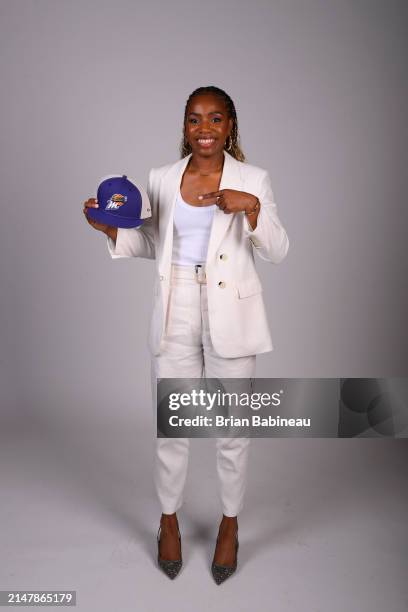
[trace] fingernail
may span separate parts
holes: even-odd
[[[204,196],[200,195],[198,197],[199,200],[203,199],[203,197]]]

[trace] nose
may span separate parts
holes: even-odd
[[[209,118],[203,118],[201,124],[201,131],[203,135],[208,134],[210,134],[212,130],[212,125]]]

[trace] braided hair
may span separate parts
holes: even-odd
[[[231,134],[227,139],[225,148],[233,157],[239,161],[245,161],[245,157],[240,147],[240,140],[238,130],[238,125],[237,116],[234,103],[228,94],[221,89],[215,86],[203,86],[194,90],[190,95],[187,100],[185,107],[183,125],[183,135],[180,147],[181,158],[185,157],[193,151],[185,136],[185,129],[187,117],[187,110],[189,103],[193,97],[200,94],[211,93],[216,95],[223,99],[226,105],[229,118],[233,119],[233,124]]]

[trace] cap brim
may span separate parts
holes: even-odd
[[[144,219],[137,219],[114,215],[100,210],[95,208],[89,207],[87,213],[93,220],[101,223],[105,223],[113,227],[122,228],[130,228],[142,226]]]

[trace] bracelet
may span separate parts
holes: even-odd
[[[255,213],[258,209],[260,207],[260,203],[258,198],[257,197],[257,201],[253,210],[249,212],[246,212],[245,210],[245,215],[251,215]]]

